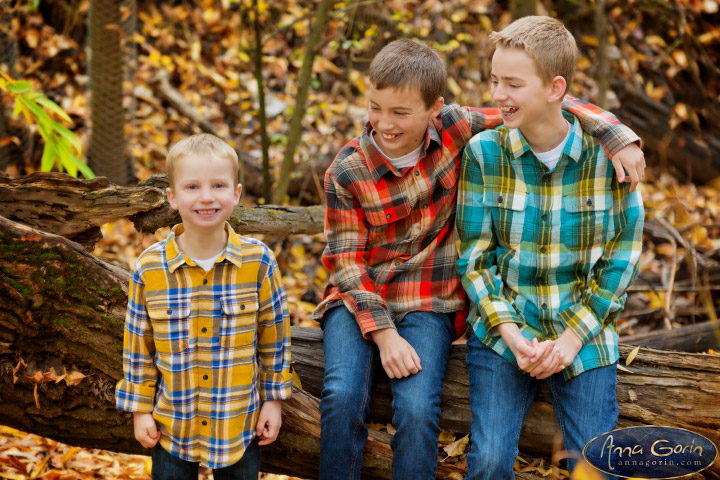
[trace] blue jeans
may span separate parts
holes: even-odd
[[[518,443],[523,422],[533,401],[540,381],[523,372],[482,343],[476,336],[472,335],[468,341],[467,365],[468,365],[472,417],[471,430],[471,451],[468,457],[468,475],[465,479],[514,480],[513,465],[518,452]],[[551,392],[552,404],[561,429],[566,449],[575,452],[581,458],[584,447],[592,438],[615,428],[618,417],[618,406],[616,398],[616,374],[617,364],[588,370],[566,382],[561,372],[545,379]],[[572,458],[568,460],[568,470],[572,472],[575,462]]]
[[[198,480],[199,463],[184,460],[168,452],[158,443],[152,450],[152,480]],[[213,476],[215,480],[258,480],[261,454],[261,448],[258,444],[258,440],[256,437],[246,449],[242,458],[237,462],[226,467],[213,469]]]
[[[363,448],[369,434],[364,422],[369,410],[373,373],[381,367],[379,351],[374,342],[365,339],[353,315],[343,305],[326,312],[323,324],[324,336],[325,374],[320,406],[321,422],[320,480],[360,479]],[[405,316],[397,327],[398,333],[413,347],[420,358],[422,371],[408,377],[389,380],[393,396],[393,425],[397,429],[390,442],[393,450],[392,479],[429,480],[434,479],[437,465],[440,407],[440,398],[450,346],[454,336],[454,327],[450,316],[431,312],[414,312]]]

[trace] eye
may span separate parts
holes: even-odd
[[[185,187],[185,188],[190,190],[194,190],[198,188],[197,185],[193,184],[190,184]]]
[[[380,110],[379,107],[373,106],[369,106],[370,110],[374,111],[378,111]]]
[[[396,115],[398,116],[405,117],[403,116],[407,116],[410,114],[406,112],[396,112]]]
[[[218,183],[214,184],[213,188],[220,189],[225,188],[226,186],[226,184],[222,183]]]
[[[514,89],[520,88],[520,85],[514,84],[510,84],[510,87]]]
[[[496,86],[498,85],[498,81],[496,79],[492,79],[490,82],[492,86]]]

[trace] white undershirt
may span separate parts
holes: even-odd
[[[538,160],[545,164],[549,170],[553,170],[556,166],[559,161],[565,145],[569,139],[572,128],[571,124],[566,120],[565,120],[568,128],[566,136],[557,146],[550,150],[545,152],[534,152]]]
[[[207,272],[212,268],[217,259],[225,253],[225,250],[221,250],[218,254],[211,258],[203,260],[191,259],[194,263],[202,268]]]
[[[419,160],[423,145],[422,143],[414,150],[403,156],[396,158],[392,158],[382,151],[382,150],[376,142],[374,138],[375,131],[371,129],[370,136],[371,142],[380,153],[398,170],[400,170],[406,167],[414,166],[417,162]]]

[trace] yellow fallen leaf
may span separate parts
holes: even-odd
[[[628,395],[631,401],[632,402],[634,403],[637,399],[637,393],[632,389],[628,389]]]
[[[466,447],[469,441],[469,435],[465,435],[465,436],[443,447],[443,449],[447,454],[448,456],[455,457],[460,455],[464,453]]]
[[[41,462],[38,463],[30,475],[30,480],[33,480],[37,478],[45,469],[49,462],[51,458],[51,456],[50,455],[46,455]]]
[[[603,480],[605,477],[597,470],[584,461],[581,460],[577,462],[575,467],[570,476],[570,480]]]
[[[639,352],[640,346],[637,346],[637,347],[633,349],[627,357],[625,363],[626,366],[629,366],[635,358]]]
[[[79,384],[85,377],[85,375],[78,371],[73,371],[65,377],[65,379],[67,386],[73,386]]]
[[[636,373],[628,369],[622,365],[618,364],[617,369],[626,373]]]
[[[387,431],[390,435],[394,435],[396,432],[396,430],[394,426],[390,423],[389,422],[386,426]]]
[[[147,475],[151,475],[152,473],[152,459],[149,457],[148,457],[145,462],[145,471]]]
[[[438,442],[442,443],[453,442],[456,438],[455,434],[453,432],[446,430],[442,430],[439,436]]]
[[[65,463],[69,460],[80,450],[79,447],[71,447],[60,459],[59,461],[61,465]]]

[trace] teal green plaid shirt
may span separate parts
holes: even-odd
[[[644,216],[642,198],[637,191],[630,194],[628,184],[618,182],[612,165],[601,145],[591,136],[584,134],[574,116],[566,115],[572,130],[557,166],[551,171],[537,159],[519,130],[502,127],[475,135],[465,149],[460,179],[456,226],[460,244],[460,258],[457,265],[463,284],[473,304],[468,321],[480,340],[512,363],[517,364],[512,352],[494,327],[504,322],[516,322],[527,339],[555,339],[568,327],[582,339],[583,346],[572,364],[565,368],[563,374],[566,380],[593,368],[610,365],[618,360],[616,317],[624,306],[627,288],[637,276]]]

